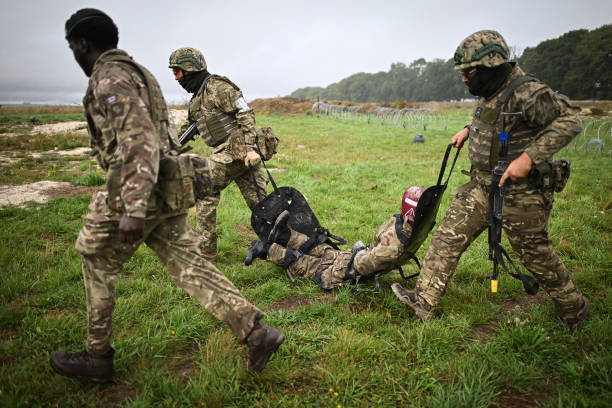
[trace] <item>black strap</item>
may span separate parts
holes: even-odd
[[[506,250],[498,243],[495,248],[494,273],[491,277],[493,279],[497,279],[498,271],[497,265],[501,265],[502,269],[511,276],[521,281],[527,294],[534,295],[539,291],[539,283],[532,277],[521,273],[519,269],[510,257]],[[514,273],[509,269],[504,260],[505,257],[506,259],[514,271]]]
[[[454,145],[451,143],[447,146],[439,174],[437,182],[437,186],[440,186],[443,176],[445,172],[447,163],[451,150]],[[447,185],[455,165],[459,155],[461,148],[460,146],[457,150],[450,169],[448,175],[444,183],[445,187]]]
[[[251,180],[253,184],[260,202],[265,198],[265,194],[261,193],[261,188],[257,185],[253,167],[249,164],[249,171],[251,176]],[[278,191],[278,188],[266,165],[264,161],[262,159],[262,163],[267,173],[269,179],[273,187],[274,191],[277,195],[280,195]]]
[[[532,76],[528,75],[524,75],[514,79],[508,85],[498,100],[496,104],[497,108],[502,109],[517,87],[525,83],[538,81],[538,79]]]

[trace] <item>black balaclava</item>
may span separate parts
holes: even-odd
[[[204,81],[211,74],[206,70],[201,70],[203,71],[189,72],[185,73],[178,81],[179,83],[187,92],[195,94],[199,89]]]
[[[504,83],[512,71],[513,66],[509,63],[504,63],[504,64],[491,68],[479,66],[474,76],[466,82],[469,92],[473,95],[486,98],[490,97],[496,93]]]

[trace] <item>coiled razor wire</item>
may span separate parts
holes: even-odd
[[[604,119],[600,120],[596,119],[582,119],[583,131],[572,141],[568,147],[577,150],[584,151],[595,154],[605,154],[612,157],[612,120],[608,119]]]
[[[336,105],[323,102],[315,102],[312,107],[312,115],[328,116],[339,119],[356,120],[374,124],[387,125],[412,129],[441,129],[446,130],[448,126],[448,118],[446,114],[437,112],[435,110],[424,108],[410,108],[398,109],[387,107],[375,107],[367,112],[360,112],[361,107],[356,105]]]

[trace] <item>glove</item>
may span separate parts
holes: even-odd
[[[127,215],[123,215],[120,221],[119,226],[119,237],[121,242],[125,242],[131,244],[135,243],[143,238],[144,230],[145,218],[133,217]]]
[[[247,167],[251,166],[253,167],[257,165],[261,162],[261,158],[259,154],[253,150],[249,150],[251,151],[247,151],[246,156],[244,160],[244,162]]]

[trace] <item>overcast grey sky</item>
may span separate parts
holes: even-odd
[[[488,28],[498,30],[510,45],[522,49],[559,36],[568,31],[582,28],[593,29],[612,22],[612,0],[514,0],[505,2],[432,0],[351,0],[284,0],[234,1],[128,0],[85,1],[67,0],[2,0],[0,20],[1,55],[0,76],[0,103],[43,102],[80,104],[88,80],[75,62],[64,38],[63,27],[67,18],[78,9],[85,7],[99,8],[111,16],[119,28],[119,46],[152,71],[159,81],[169,103],[182,103],[189,97],[174,80],[167,66],[169,54],[176,48],[190,46],[200,49],[206,58],[210,72],[226,75],[241,87],[247,100],[263,97],[285,96],[298,88],[308,86],[326,86],[354,73],[387,71],[393,62],[409,63],[421,57],[427,60],[451,58],[459,42],[474,31]]]

